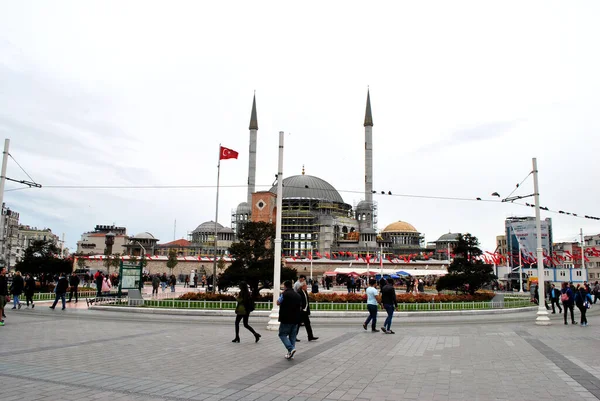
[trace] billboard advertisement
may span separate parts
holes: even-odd
[[[507,224],[511,234],[515,236],[517,240],[523,256],[526,258],[536,258],[537,246],[537,235],[536,222],[533,220],[512,221],[508,221]],[[551,248],[549,230],[549,222],[542,220],[541,225],[542,246],[544,255],[550,255]]]

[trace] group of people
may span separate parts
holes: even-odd
[[[305,327],[308,337],[308,341],[316,341],[319,337],[314,336],[310,320],[310,308],[308,290],[308,284],[304,275],[301,275],[298,281],[294,284],[290,281],[284,281],[284,289],[277,301],[279,308],[279,312],[278,321],[280,322],[279,331],[279,337],[285,347],[287,352],[285,358],[289,360],[293,358],[296,352],[295,346],[296,342],[300,342],[297,336],[301,326]],[[254,330],[249,324],[249,315],[255,308],[255,303],[246,283],[242,282],[239,286],[240,290],[237,299],[235,326],[235,338],[231,341],[234,343],[240,343],[240,322],[243,322],[243,326],[253,334],[256,343],[260,340],[261,335]],[[318,288],[318,284],[314,283],[312,285]]]
[[[600,285],[597,281],[592,289],[586,281],[583,285],[576,286],[571,283],[562,282],[560,291],[554,284],[551,284],[548,294],[551,303],[552,313],[556,314],[556,306],[561,314],[564,310],[564,324],[568,325],[568,312],[570,312],[571,324],[576,325],[577,323],[574,317],[574,308],[576,305],[580,312],[580,325],[584,327],[588,325],[586,314],[588,309],[597,301],[598,293],[600,290]],[[592,301],[592,294],[594,294],[594,298]]]
[[[366,290],[367,298],[367,307],[369,315],[363,325],[363,329],[366,330],[371,323],[371,332],[378,332],[377,325],[378,304],[386,311],[387,315],[386,319],[380,331],[386,334],[395,334],[391,327],[394,311],[398,309],[398,304],[394,285],[394,281],[392,278],[384,279],[382,278],[380,282],[381,296],[378,300],[379,292],[376,286],[378,281],[374,279],[369,279],[369,286]]]

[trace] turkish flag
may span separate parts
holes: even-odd
[[[220,160],[227,159],[237,159],[238,157],[238,152],[228,148],[221,146],[220,149]]]

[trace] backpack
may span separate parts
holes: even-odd
[[[247,312],[249,313],[255,310],[255,303],[253,299],[249,299],[251,300],[248,303]]]

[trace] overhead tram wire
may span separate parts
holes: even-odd
[[[121,185],[46,185],[42,188],[63,189],[211,189],[216,188],[216,185]],[[422,199],[477,202],[500,203],[508,203],[526,207],[532,207],[533,205],[526,203],[521,203],[513,201],[507,202],[502,200],[444,196],[408,194],[389,193],[392,191],[385,192],[381,194],[374,190],[374,195],[407,198]],[[570,215],[570,216],[595,220],[600,220],[598,217],[577,214],[568,212],[551,210],[546,207],[541,207],[542,210],[554,213]],[[341,193],[356,194],[364,194],[364,191],[354,190],[336,190]],[[245,188],[248,184],[240,184],[238,185],[221,185],[222,188]],[[256,187],[268,188],[272,187],[272,185],[256,185]],[[304,188],[306,187],[285,186],[288,188]],[[6,191],[20,190],[21,188],[11,189]],[[531,173],[522,181],[524,182]]]
[[[8,153],[8,155],[17,165],[27,176],[32,182],[37,184],[36,182],[27,172],[18,162],[12,155],[13,154]]]

